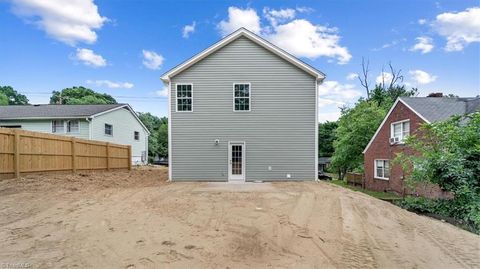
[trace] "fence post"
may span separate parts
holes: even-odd
[[[110,171],[110,146],[109,142],[106,142],[106,156],[107,160],[106,158],[107,164],[107,171]]]
[[[72,172],[75,173],[76,173],[76,141],[75,137],[72,137],[71,141],[71,145],[72,163]]]
[[[15,178],[19,178],[20,176],[20,135],[18,131],[16,130],[14,130],[14,138],[15,136],[14,143],[15,141],[14,148],[14,156],[15,166],[14,164],[15,170],[14,168],[15,174]]]
[[[132,159],[131,152],[131,145],[128,145],[128,160],[127,158],[128,164],[128,170],[131,170],[132,161],[131,157]]]

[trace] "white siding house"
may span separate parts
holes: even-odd
[[[286,180],[315,180],[317,175],[317,125],[317,86],[324,78],[324,74],[301,61],[256,35],[242,28],[238,30],[202,52],[164,74],[161,79],[169,86],[169,176],[172,181],[226,181],[239,182],[261,180],[265,181]]]
[[[137,116],[135,112],[128,104],[112,104],[110,105],[37,105],[15,106],[0,106],[0,127],[9,128],[16,128],[59,135],[72,136],[85,139],[109,142],[126,145],[131,145],[132,151],[132,164],[146,164],[148,161],[148,140],[149,132]]]

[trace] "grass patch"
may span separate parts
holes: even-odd
[[[401,197],[393,193],[376,191],[369,190],[363,189],[360,187],[349,185],[344,181],[342,180],[333,180],[329,181],[326,182],[328,182],[354,191],[358,191],[379,199],[384,200],[397,200],[402,199]]]

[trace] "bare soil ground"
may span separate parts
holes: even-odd
[[[166,183],[166,168],[145,168],[132,171],[73,175],[51,175],[29,176],[19,180],[0,180],[0,264],[28,263],[34,268],[282,268],[480,268],[480,237],[443,222],[411,213],[390,204],[365,195],[323,182],[315,182],[232,185],[205,183]]]

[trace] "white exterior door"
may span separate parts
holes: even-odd
[[[245,182],[245,142],[229,142],[229,148],[228,161],[229,165],[228,182]]]

